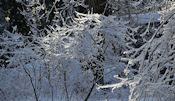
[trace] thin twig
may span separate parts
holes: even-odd
[[[0,88],[0,91],[4,97],[4,101],[7,101],[7,99],[3,90]]]
[[[67,101],[69,101],[69,96],[67,86],[67,85],[66,81],[67,83],[66,78],[66,72],[64,72],[64,84],[66,93]]]
[[[34,93],[36,101],[39,101],[38,98],[36,91],[36,88],[35,87],[31,76],[27,70],[28,69],[24,67],[24,70],[25,72],[28,76],[32,85],[32,86]]]
[[[92,92],[95,85],[95,84],[94,82],[87,96],[84,101],[88,101],[89,98]]]
[[[160,30],[165,24],[168,20],[172,18],[175,13],[175,11],[173,14],[169,16],[166,20],[163,20],[165,21],[161,23],[163,24],[161,24],[153,35],[151,39],[148,41],[151,43],[156,35],[157,35]]]

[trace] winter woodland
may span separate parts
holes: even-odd
[[[0,101],[175,101],[175,0],[0,0]]]

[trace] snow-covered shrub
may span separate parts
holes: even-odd
[[[38,40],[34,39],[37,37],[33,36],[24,36],[14,31],[12,32],[10,32],[6,30],[0,35],[1,41],[1,53],[0,55],[6,60],[3,60],[2,58],[1,63],[5,63],[1,65],[1,67],[6,68],[12,68],[19,67],[23,67],[24,64],[27,64],[31,62],[37,61],[41,56],[42,50],[39,45],[38,42]],[[16,29],[16,26],[13,28]]]
[[[77,1],[71,0],[23,0],[22,5],[23,3],[24,9],[21,9],[21,13],[26,19],[30,27],[31,34],[32,33],[37,33],[37,34],[42,36],[46,34],[47,34],[44,29],[45,28],[47,28],[47,26],[51,25],[55,22],[59,23],[59,26],[63,26],[66,21],[66,24],[71,22],[72,21],[71,18],[74,17],[74,13],[80,9],[79,6],[85,6],[83,1],[81,0],[75,0]]]
[[[76,7],[84,5],[82,1],[57,0],[47,3],[43,1],[30,0],[26,1],[20,1],[24,6],[24,10],[20,9],[21,13],[25,17],[26,21],[30,28],[29,34],[28,36],[24,36],[18,32],[18,26],[15,26],[13,32],[5,31],[1,36],[1,55],[4,59],[1,59],[2,71],[2,78],[10,78],[10,75],[14,74],[14,78],[18,77],[18,74],[22,74],[21,78],[14,79],[12,82],[11,79],[6,79],[6,82],[11,82],[16,86],[21,80],[27,82],[20,86],[25,88],[25,87],[30,85],[30,90],[26,89],[26,93],[24,92],[24,96],[34,95],[35,100],[40,100],[41,96],[50,95],[54,100],[54,97],[58,96],[57,94],[63,93],[67,99],[70,99],[78,94],[84,98],[88,94],[90,89],[89,85],[94,85],[98,80],[95,81],[95,75],[100,75],[100,78],[106,78],[108,74],[112,71],[114,71],[119,74],[124,70],[124,64],[120,63],[119,60],[122,54],[125,49],[124,36],[123,36],[127,29],[124,23],[120,22],[115,16],[111,16],[107,17],[103,15],[95,14],[83,14],[76,12],[77,8]],[[82,66],[87,65],[90,61],[96,63],[95,67],[99,66],[101,68],[93,68],[86,70]],[[13,94],[19,90],[11,91],[4,88],[3,91],[11,92],[9,99],[13,99]],[[7,69],[7,75],[4,75],[5,68],[11,68],[13,69]],[[103,69],[102,70],[101,74],[96,73],[99,69]],[[2,88],[5,84],[5,82],[1,82]],[[21,88],[20,95],[22,92],[23,88]],[[12,85],[10,89],[14,89]]]
[[[81,88],[85,90],[85,96],[89,90],[89,85],[93,85],[95,76],[93,75],[95,70],[96,69],[101,69],[99,68],[94,68],[85,72],[82,66],[87,64],[92,61],[101,66],[101,67],[109,72],[113,69],[114,70],[119,70],[121,71],[121,73],[124,68],[124,63],[123,66],[119,62],[119,61],[122,51],[124,51],[125,47],[124,40],[124,36],[123,36],[126,31],[126,26],[116,19],[116,17],[114,16],[107,17],[102,15],[96,14],[82,14],[77,12],[76,14],[77,18],[73,18],[73,21],[70,26],[70,24],[65,24],[67,25],[61,27],[59,24],[55,23],[54,25],[48,26],[50,28],[46,29],[48,34],[42,39],[44,48],[46,53],[45,59],[46,63],[51,71],[53,71],[53,73],[56,69],[59,75],[60,73],[60,79],[63,80],[60,84],[64,86],[63,82],[66,82],[67,87],[69,91],[75,92],[77,88],[77,82]],[[75,74],[74,73],[75,68],[77,72],[82,72],[83,74],[88,72],[91,73],[86,76],[84,76],[80,73],[81,77],[83,78],[77,79],[73,78]],[[101,53],[105,59],[101,61],[97,58]],[[64,78],[66,72],[67,81],[64,81]],[[78,93],[83,95],[83,91],[77,91]],[[106,74],[105,73],[102,77],[105,76],[106,78]],[[92,79],[87,79],[85,78],[89,77]],[[84,82],[88,82],[85,85]],[[69,89],[70,87],[73,89]]]
[[[144,42],[140,47],[132,47],[131,42],[127,44],[128,46],[126,47],[130,50],[123,52],[125,53],[127,57],[126,58],[122,58],[123,61],[127,61],[129,63],[124,71],[126,76],[128,77],[124,78],[121,78],[117,76],[115,76],[116,78],[121,80],[121,82],[116,84],[103,86],[102,86],[98,88],[103,88],[112,87],[113,89],[121,87],[124,85],[126,85],[130,87],[130,92],[129,101],[136,101],[142,99],[142,98],[146,100],[151,97],[153,99],[155,98],[161,100],[161,99],[167,101],[173,101],[175,98],[175,73],[174,62],[175,64],[174,55],[174,35],[175,31],[174,30],[175,25],[174,15],[175,13],[174,6],[173,6],[167,10],[163,11],[162,10],[163,19],[161,24],[156,30],[151,37],[145,37],[150,33],[146,29],[146,32],[141,34],[141,36]],[[131,40],[134,42],[138,41],[133,38],[132,39],[133,33],[129,34]],[[136,29],[138,28],[134,29],[132,30],[138,30]]]
[[[6,30],[0,35],[0,47],[1,45],[0,54],[1,59],[0,62],[0,85],[1,85],[0,89],[5,93],[2,97],[1,95],[2,100],[3,100],[3,96],[8,100],[9,101],[13,99],[20,99],[30,95],[33,96],[34,93],[33,90],[36,89],[35,94],[36,92],[38,97],[39,95],[41,84],[42,76],[44,72],[44,69],[40,69],[44,67],[43,60],[43,51],[40,44],[38,39],[36,39],[36,36],[24,36],[21,34],[16,32],[16,28],[18,27],[14,27],[13,33]]]

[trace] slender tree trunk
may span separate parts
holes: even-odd
[[[37,94],[36,88],[35,87],[31,76],[27,69],[27,68],[24,67],[24,70],[26,74],[27,74],[29,78],[34,92],[35,98],[36,101],[39,101]]]
[[[88,101],[89,98],[92,92],[95,85],[95,84],[94,82],[87,96],[84,101]]]

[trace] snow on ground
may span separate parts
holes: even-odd
[[[107,99],[103,99],[99,100],[97,99],[89,98],[88,101],[128,101],[128,99],[120,99],[113,97],[114,98]],[[154,97],[155,98],[149,97],[147,98],[143,98],[138,101],[166,101],[163,99],[161,99]],[[52,98],[50,97],[44,97],[39,101],[52,101]],[[54,101],[66,101],[68,100],[63,98],[57,97],[56,98],[55,96]],[[68,101],[84,101],[84,99],[76,98],[74,98],[70,100]],[[26,99],[20,100],[15,100],[18,101],[35,101],[35,99],[31,98],[27,100]]]
[[[151,13],[153,14],[147,13],[145,14],[133,14],[132,17],[133,17],[135,22],[139,24],[142,24],[152,22],[160,22],[160,14],[156,13]]]
[[[143,24],[151,22],[152,23],[160,22],[160,19],[161,15],[157,13],[147,13],[143,14],[131,14],[131,21],[132,21],[137,24]],[[123,15],[122,20],[128,19],[129,16],[127,15],[125,16],[124,17]]]
[[[94,88],[92,93],[91,94],[91,95],[88,100],[89,101],[128,101],[129,91],[129,89],[127,88],[120,88],[113,91],[115,92],[111,92],[111,89],[107,89],[98,91]],[[43,95],[39,97],[39,101],[63,101],[68,101],[65,96],[65,94],[57,93],[56,95],[58,96],[55,96],[54,95],[53,100],[52,99],[52,97],[49,95],[44,95],[43,93]],[[21,98],[13,100],[14,99],[8,101],[36,101],[34,96],[26,96],[26,98],[21,99]],[[83,100],[87,97],[86,96],[82,97],[82,96],[75,95],[77,96],[72,96],[69,101],[85,101]]]

